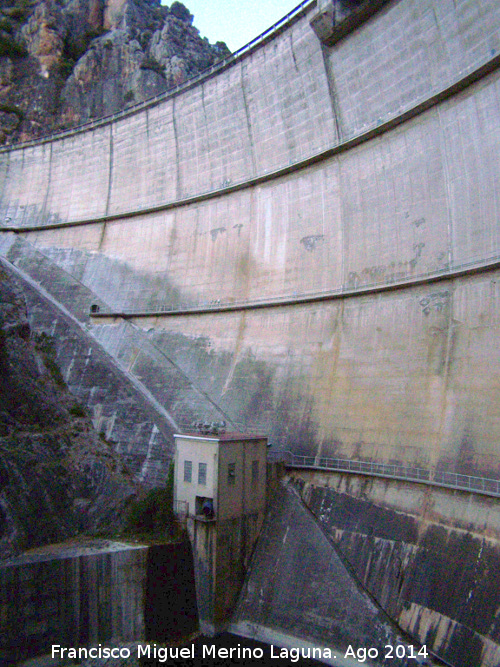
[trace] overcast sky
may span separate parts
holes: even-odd
[[[181,0],[194,16],[193,25],[198,28],[202,37],[207,37],[212,44],[218,41],[224,41],[232,52],[236,50],[250,41],[288,13],[299,4],[301,0]],[[170,6],[174,0],[162,0],[163,4]]]

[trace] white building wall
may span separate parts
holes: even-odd
[[[214,511],[217,512],[217,481],[218,459],[218,438],[209,438],[189,436],[176,436],[174,494],[174,501],[184,501],[188,503],[188,511],[190,515],[195,514],[196,496],[212,498],[214,502]],[[206,485],[198,484],[198,472],[200,463],[207,463]],[[192,462],[192,482],[184,482],[184,464],[186,460]]]

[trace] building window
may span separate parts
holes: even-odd
[[[235,463],[229,463],[228,466],[227,477],[227,481],[228,485],[234,485],[235,483]]]
[[[199,463],[198,476],[198,484],[201,485],[206,485],[207,469],[207,464],[205,463]]]
[[[252,485],[257,485],[259,477],[259,462],[258,460],[254,460],[253,462],[252,460]]]
[[[185,460],[184,463],[184,482],[189,482],[189,484],[192,480],[192,461]]]

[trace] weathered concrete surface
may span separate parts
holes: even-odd
[[[332,649],[332,665],[354,665],[354,660],[342,662],[348,646],[379,648],[381,658],[369,664],[384,664],[385,645],[407,644],[366,594],[359,589],[332,546],[292,489],[281,487],[276,493],[268,512],[229,631],[248,637],[280,644],[286,634],[294,647],[293,638]],[[395,659],[390,662],[398,665],[418,664],[415,660]]]
[[[95,539],[69,542],[37,549],[0,563],[0,659],[8,665],[38,656],[49,656],[33,664],[59,664],[60,660],[50,658],[52,644],[66,647],[113,646],[134,642],[135,653],[139,642],[176,640],[197,630],[196,601],[192,555],[188,539],[176,543],[149,545]]]
[[[3,244],[7,259],[15,266],[27,300],[30,325],[35,333],[48,335],[52,340],[64,379],[70,390],[90,412],[96,429],[110,442],[136,476],[147,485],[164,485],[168,469],[168,462],[173,454],[173,432],[201,415],[221,419],[225,418],[202,393],[196,390],[182,372],[126,322],[111,328],[88,330],[88,312],[92,303],[103,304],[90,290],[21,240]]]
[[[382,136],[287,176],[211,199],[155,213],[75,227],[26,233],[26,238],[112,310],[146,310],[187,303],[247,301],[392,283],[477,264],[500,256],[500,240],[497,222],[500,136],[499,73],[494,73]],[[173,320],[140,320],[153,346],[134,362],[133,344],[122,350],[119,323],[92,329],[117,359],[133,365],[161,403],[190,418],[191,386],[205,394],[213,412],[221,411],[240,423],[255,418],[285,445],[315,453],[442,467],[480,475],[500,472],[496,444],[500,432],[496,412],[499,370],[495,361],[497,273],[371,298],[271,311]],[[273,40],[223,72],[176,97],[111,124],[49,143],[3,152],[2,210],[8,223],[26,226],[142,209],[263,174],[337,144],[410,108],[494,57],[500,43],[498,3],[484,0],[480,11],[471,3],[402,0],[389,4],[345,39],[323,51],[305,15]],[[162,374],[172,361],[186,376],[186,382],[163,392],[158,385],[171,385],[171,373]],[[289,414],[295,423],[286,429]]]
[[[5,223],[23,227],[24,242],[2,241],[3,255],[66,307],[149,398],[175,423],[208,413],[266,431],[273,442],[298,453],[396,463],[483,476],[500,476],[499,286],[500,76],[500,4],[494,0],[394,0],[333,47],[322,47],[310,27],[314,8],[277,36],[214,77],[141,113],[54,142],[0,152],[0,209]],[[182,304],[248,301],[383,286],[479,267],[497,261],[488,271],[376,293],[314,303],[204,315],[87,321],[84,310],[93,302],[114,311],[159,309]],[[462,624],[461,612],[417,597],[415,610],[405,609],[407,626],[418,632],[416,618],[426,616],[438,631],[435,645],[446,646],[439,633],[448,622]],[[494,664],[496,649],[480,639],[483,663]],[[89,225],[43,230],[46,224],[88,219]],[[294,170],[295,162],[333,147],[329,155]],[[462,530],[484,535],[480,515]],[[490,600],[499,598],[493,575],[487,575]],[[420,109],[399,124],[385,125],[410,109]],[[86,301],[75,300],[68,288],[86,291]],[[476,81],[463,78],[486,64]],[[489,606],[489,622],[494,625],[497,611]],[[288,169],[277,177],[265,179],[275,169]],[[486,639],[490,630],[478,627],[473,630]],[[361,142],[345,143],[373,129]],[[165,204],[172,205],[153,212],[145,209]],[[448,94],[428,100],[449,86]]]
[[[206,415],[243,423],[270,433],[272,442],[301,453],[388,461],[486,476],[495,475],[499,469],[497,446],[499,388],[497,380],[498,270],[483,274],[369,297],[255,311],[140,320],[141,328],[119,320],[95,324],[88,329],[125,371],[141,383],[172,419],[183,425]],[[100,302],[77,281],[35,252],[31,260],[28,246],[18,242],[7,251],[7,258],[53,293],[84,322],[91,302]],[[85,301],[75,300],[75,289],[86,291]]]
[[[500,508],[497,500],[463,492],[432,488],[427,486],[338,473],[323,473],[301,470],[289,473],[308,506],[369,591],[400,626],[456,667],[494,667],[500,663],[500,625],[498,621],[499,590],[496,574],[500,567]]]
[[[41,146],[10,151],[1,210],[19,224],[28,224],[35,209],[42,219],[71,219],[150,206],[195,193],[202,192],[289,164],[376,125],[419,102],[490,59],[500,48],[498,3],[493,0],[452,2],[432,0],[403,0],[391,3],[368,23],[324,53],[309,24],[314,8],[286,31],[216,77],[145,112],[128,116],[117,123]]]
[[[71,393],[76,396],[91,416],[95,429],[102,435],[118,454],[130,473],[149,486],[165,484],[169,461],[173,453],[172,444],[173,427],[167,415],[158,410],[119,367],[114,359],[105,352],[95,339],[90,337],[79,321],[83,313],[87,314],[91,295],[88,290],[71,280],[64,280],[65,276],[57,267],[44,271],[43,257],[24,252],[23,261],[34,265],[49,284],[55,298],[48,298],[41,285],[33,281],[29,282],[16,273],[26,301],[30,328],[34,335],[44,336],[50,341],[56,353],[56,362]],[[71,315],[64,307],[65,300],[73,305]]]
[[[176,363],[227,415],[270,433],[270,442],[303,454],[392,462],[490,476],[499,472],[497,442],[499,389],[497,384],[498,272],[493,273],[369,297],[263,310],[187,317],[153,318],[140,321],[150,340]]]
[[[26,232],[29,241],[112,310],[146,310],[183,304],[243,301],[382,285],[477,265],[500,256],[500,241],[497,222],[500,136],[499,70],[382,136],[287,176],[211,199],[163,211],[77,227]],[[134,362],[135,341],[145,338],[136,328],[127,327],[127,344],[119,323],[95,325],[93,333],[124,365],[132,364],[158,401],[188,419],[205,408],[243,423],[254,419],[284,445],[308,453],[389,461],[488,476],[500,472],[496,443],[500,433],[496,411],[499,390],[497,356],[497,271],[379,296],[255,313],[136,321],[147,332],[148,346]],[[328,69],[305,16],[274,40],[216,77],[156,107],[103,127],[54,142],[5,153],[3,199],[9,222],[24,225],[96,215],[148,206],[217,187],[230,173],[209,174],[244,148],[246,172],[236,172],[236,180],[262,173],[337,143],[333,111],[342,105],[343,139],[390,118],[490,59],[498,41],[497,3],[485,3],[481,14],[468,4],[399,1],[391,4],[327,52]],[[360,108],[344,81],[354,80],[352,66],[363,58],[371,72],[370,91],[378,90],[388,75],[394,79],[384,114],[379,104],[384,96],[371,94],[363,114],[371,112],[370,122],[350,112]],[[235,93],[255,110],[241,121]],[[401,37],[409,45],[389,59],[389,45]],[[172,382],[171,363],[185,375],[183,383]],[[429,26],[427,43],[419,31],[430,18],[439,29]],[[234,125],[251,130],[252,142],[244,140]],[[377,48],[387,61],[385,68],[375,68]],[[74,215],[63,210],[67,205],[89,207]],[[290,99],[306,106],[290,116]],[[421,83],[411,88],[412,72]],[[281,84],[270,94],[271,80]],[[204,396],[190,407],[198,391]],[[404,60],[407,47],[415,56]],[[220,118],[228,119],[225,133]],[[114,137],[111,157],[109,135]]]
[[[383,140],[370,141],[312,167],[252,188],[182,207],[132,218],[85,226],[28,233],[29,240],[90,287],[115,310],[145,310],[184,303],[235,302],[356,288],[433,275],[499,257],[500,245],[497,217],[499,165],[495,157],[500,149],[500,125],[492,120],[500,116],[498,71],[465,92],[384,135]],[[147,175],[154,179],[153,165]]]
[[[148,547],[102,541],[81,545],[53,545],[49,548],[2,562],[0,569],[0,656],[8,663],[50,653],[52,644],[70,647],[96,645],[100,642],[130,641],[144,638],[145,583]]]

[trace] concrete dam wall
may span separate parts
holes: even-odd
[[[157,484],[173,451],[172,434],[197,418],[225,419],[229,426],[266,432],[275,446],[318,459],[327,457],[422,468],[432,475],[445,471],[499,479],[500,314],[500,4],[495,0],[390,0],[343,36],[334,32],[322,43],[311,27],[325,3],[307,2],[276,31],[207,76],[141,108],[47,140],[0,150],[0,255],[24,281],[34,329],[54,336],[63,375],[140,477]],[[463,496],[447,493],[437,499],[451,508],[448,514],[432,512],[423,493],[418,500],[428,513],[403,505],[409,486],[354,488],[353,493],[308,479],[303,495],[330,540],[346,553],[359,579],[395,620],[457,665],[497,665],[498,521],[482,520],[491,498],[471,510]],[[105,403],[103,386],[85,377],[87,340],[127,381],[116,419],[113,396]],[[466,571],[455,598],[437,581],[456,561]],[[127,401],[134,401],[144,427],[134,438],[135,417],[127,412]],[[338,506],[351,512],[348,526]],[[101,311],[90,317],[92,303]]]
[[[160,366],[153,370],[144,346],[176,367],[218,416],[271,433],[271,441],[299,453],[397,463],[485,476],[499,475],[497,407],[500,365],[496,352],[499,304],[498,269],[499,250],[498,197],[500,7],[496,1],[393,0],[331,47],[321,43],[309,24],[318,11],[315,2],[307,3],[275,35],[205,79],[137,112],[50,140],[1,150],[1,220],[71,279],[88,288],[105,313],[150,313],[150,317],[92,319],[87,328],[161,402],[166,390]],[[171,404],[174,421],[202,417],[176,384]],[[208,312],[186,315],[187,307],[208,308]],[[161,315],[165,309],[180,310],[178,314]]]
[[[352,647],[372,647],[377,649],[378,659],[369,659],[369,665],[386,664],[384,646],[399,646],[403,655],[393,655],[389,663],[401,667],[415,667],[419,648],[410,649],[388,619],[366,594],[360,590],[330,543],[291,487],[284,486],[277,489],[272,499],[251,566],[229,629],[239,635],[290,648],[326,648],[320,660],[335,667],[353,667],[363,661],[359,652],[359,661],[352,655]]]

